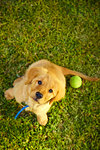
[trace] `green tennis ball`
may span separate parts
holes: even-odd
[[[70,85],[74,88],[79,88],[82,84],[82,79],[78,76],[74,76],[70,78]]]

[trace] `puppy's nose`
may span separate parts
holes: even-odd
[[[40,92],[36,92],[36,97],[37,99],[41,99],[43,96]]]

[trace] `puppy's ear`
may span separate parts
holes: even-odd
[[[39,69],[35,67],[36,68],[32,68],[27,70],[25,76],[25,80],[26,78],[25,84],[30,84],[34,77],[35,78],[39,73]]]
[[[60,101],[63,97],[64,99],[65,93],[65,88],[62,88],[60,87],[58,92],[57,93],[55,97],[50,100],[49,104],[51,104],[56,101]]]
[[[33,68],[29,68],[26,72],[25,77],[26,79],[25,84],[30,84],[34,78],[38,76],[46,73],[46,69],[39,67],[35,67]]]

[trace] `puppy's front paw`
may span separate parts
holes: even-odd
[[[46,114],[42,116],[41,114],[41,116],[37,116],[37,121],[38,119],[39,124],[45,126],[47,124],[48,120],[48,118]]]
[[[9,100],[13,99],[14,97],[12,93],[12,88],[7,90],[6,90],[4,94],[6,99]]]

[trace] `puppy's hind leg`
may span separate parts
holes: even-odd
[[[6,99],[9,100],[13,99],[14,98],[13,89],[14,88],[8,88],[10,89],[6,90],[4,94]]]

